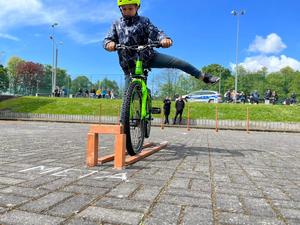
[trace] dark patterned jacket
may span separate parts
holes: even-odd
[[[160,41],[165,38],[168,38],[163,32],[153,25],[147,17],[136,15],[136,16],[129,18],[122,17],[118,20],[114,22],[110,30],[106,36],[103,42],[103,46],[105,49],[106,44],[113,41],[117,44],[122,44],[130,46],[133,45],[144,45],[156,41]],[[136,51],[130,50],[118,50],[119,62],[125,74],[133,73],[134,69],[135,69]],[[149,68],[150,62],[154,54],[154,50],[149,48],[142,51],[141,55],[143,62],[143,68]]]

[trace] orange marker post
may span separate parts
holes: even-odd
[[[218,124],[219,121],[217,120],[219,120],[218,115],[218,108],[216,104],[216,131],[217,133],[219,129]]]
[[[162,131],[164,128],[163,115],[163,110],[161,110],[161,127]]]
[[[102,109],[101,104],[100,102],[99,111],[99,124],[101,124],[101,115]]]
[[[188,105],[188,111],[187,124],[187,130],[190,131],[190,105]]]
[[[247,122],[245,123],[247,123],[246,127],[247,133],[249,133],[250,127],[250,122],[249,113],[249,109],[247,106]]]
[[[118,104],[117,109],[117,125],[121,124],[120,123],[120,107]]]

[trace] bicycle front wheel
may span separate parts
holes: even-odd
[[[144,122],[145,128],[144,127],[145,131],[144,137],[147,138],[151,137],[150,136],[151,126],[151,122],[152,118],[151,118],[152,102],[151,97],[149,94],[147,100],[146,109],[147,115]]]
[[[135,155],[141,151],[143,144],[145,135],[144,130],[144,122],[142,118],[142,88],[140,84],[136,82],[130,83],[130,85],[123,100],[122,113],[122,123],[124,127],[124,132],[126,135],[126,146],[128,154],[132,156]]]

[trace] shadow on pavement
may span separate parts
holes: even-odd
[[[210,153],[212,156],[233,157],[245,157],[245,154],[250,152],[259,153],[263,151],[252,149],[241,149],[243,150],[235,149],[230,149],[214,148],[200,147],[196,147],[184,145],[169,145],[163,150],[161,150],[159,154],[165,156],[163,160],[172,160],[180,159],[187,156],[208,156]],[[159,160],[161,159],[155,159],[155,161]]]

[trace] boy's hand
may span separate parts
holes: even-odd
[[[172,44],[172,40],[167,38],[163,38],[165,39],[161,40],[160,44],[161,44],[163,48],[167,48],[171,46]]]
[[[116,50],[116,43],[112,41],[110,42],[108,42],[105,47],[106,49],[107,50],[111,52]]]

